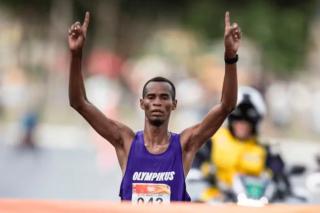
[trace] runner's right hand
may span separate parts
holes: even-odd
[[[90,14],[89,12],[86,12],[84,21],[82,25],[78,21],[71,25],[68,32],[68,42],[70,51],[74,54],[81,54],[84,44],[86,37],[87,29],[89,24]]]

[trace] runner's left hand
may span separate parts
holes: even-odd
[[[224,37],[225,53],[227,58],[234,58],[237,53],[238,49],[240,45],[241,36],[241,32],[240,28],[236,22],[234,22],[231,26],[230,22],[230,18],[228,10],[225,14],[225,30]]]

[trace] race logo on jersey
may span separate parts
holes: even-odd
[[[173,171],[169,171],[171,172],[134,172],[132,179],[134,181],[172,181],[174,178],[175,172]]]

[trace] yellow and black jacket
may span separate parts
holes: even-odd
[[[261,174],[265,170],[266,166],[266,151],[264,147],[258,143],[256,139],[244,140],[239,140],[234,137],[228,129],[222,127],[211,139],[211,141],[206,144],[199,153],[196,158],[200,158],[199,162],[196,161],[199,165],[205,173],[208,173],[208,165],[213,164],[215,168],[215,177],[217,181],[231,187],[234,175],[239,174],[252,175],[257,176]]]

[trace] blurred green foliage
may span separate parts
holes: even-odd
[[[279,74],[289,74],[304,66],[307,49],[309,45],[309,36],[312,19],[315,13],[315,9],[318,2],[314,0],[305,1],[293,0],[246,0],[230,1],[218,0],[214,1],[207,0],[191,1],[186,14],[185,23],[201,32],[211,39],[221,36],[220,32],[223,26],[222,20],[215,17],[222,17],[225,10],[230,10],[232,19],[237,21],[240,25],[244,36],[254,40],[259,46],[262,51],[263,61],[263,65],[266,70],[270,70]]]
[[[309,45],[309,34],[312,20],[316,9],[319,5],[317,0],[309,0],[307,1],[297,0],[195,0],[109,0],[107,1],[117,5],[118,13],[133,18],[145,18],[151,21],[163,18],[169,19],[173,19],[188,28],[197,32],[202,36],[209,41],[213,39],[221,39],[223,35],[224,20],[223,17],[226,10],[231,11],[231,20],[235,20],[240,24],[244,36],[256,42],[262,51],[263,60],[262,60],[265,70],[269,70],[279,74],[289,74],[303,67],[305,62],[307,49]],[[19,0],[1,0],[1,3],[19,14],[26,14],[23,11],[33,10],[37,12],[32,15],[37,16],[43,20],[47,20],[50,8],[54,0],[31,0],[27,1]],[[94,10],[96,4],[105,0],[67,0],[73,3],[74,14],[78,17],[86,10]]]

